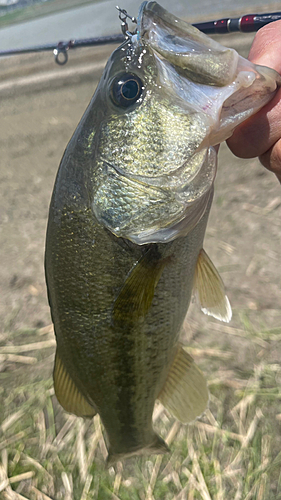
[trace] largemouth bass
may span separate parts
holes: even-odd
[[[205,378],[180,343],[180,333],[193,291],[197,294],[202,311],[224,321],[231,320],[231,308],[219,275],[203,248],[203,240],[212,199],[217,157],[214,146],[229,137],[236,126],[259,109],[272,98],[280,81],[279,75],[272,69],[256,66],[238,55],[234,50],[225,48],[186,23],[170,14],[155,2],[144,2],[140,9],[136,31],[111,55],[96,91],[64,154],[58,173],[50,206],[46,245],[46,274],[50,306],[57,340],[57,347],[54,371],[54,384],[57,398],[66,411],[87,418],[99,413],[105,429],[110,463],[124,457],[141,453],[162,453],[168,450],[166,444],[153,430],[152,415],[157,398],[176,418],[185,423],[192,421],[204,411],[208,402],[208,392]]]

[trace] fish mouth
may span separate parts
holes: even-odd
[[[171,14],[154,1],[149,1],[142,4],[139,11],[137,32],[139,42],[145,41],[150,47],[162,57],[178,68],[181,68],[189,79],[197,83],[202,83],[206,85],[213,85],[222,87],[232,82],[235,77],[239,57],[235,50],[223,47],[191,25]]]
[[[208,148],[194,155],[189,161],[197,164],[197,171],[192,178],[185,179],[185,169],[192,170],[190,164],[182,166],[179,170],[178,175],[173,177],[169,175],[158,177],[141,176],[129,174],[120,168],[109,163],[104,159],[102,160],[104,171],[103,181],[94,195],[92,206],[96,219],[116,236],[125,238],[139,245],[162,242],[166,243],[178,237],[187,235],[198,223],[206,211],[213,190],[212,188],[216,172],[216,151],[212,148]]]
[[[232,135],[234,128],[267,103],[281,83],[281,76],[273,69],[256,65],[238,55],[234,49],[224,47],[191,25],[171,14],[154,1],[147,1],[141,5],[138,17],[137,33],[134,43],[147,45],[153,52],[159,62],[158,67],[162,76],[163,83],[172,82],[170,86],[182,103],[188,103],[191,109],[204,113],[208,117],[210,126],[212,130],[208,138],[208,144],[213,146],[222,142]]]

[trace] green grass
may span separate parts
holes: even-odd
[[[276,500],[281,499],[281,454],[280,450],[281,400],[281,367],[262,358],[259,364],[250,364],[243,374],[228,371],[225,377],[213,372],[210,381],[210,405],[204,416],[190,426],[183,426],[170,417],[162,406],[156,405],[154,426],[170,445],[171,453],[164,456],[151,456],[133,458],[108,469],[105,468],[106,449],[99,417],[89,421],[66,414],[59,405],[54,394],[51,374],[54,348],[54,340],[51,328],[45,328],[38,331],[26,330],[19,335],[9,337],[8,345],[0,347],[0,359],[2,363],[0,401],[0,498],[4,500],[161,500]],[[249,319],[243,319],[245,337],[252,343],[254,329]],[[274,341],[279,342],[281,330],[259,332],[257,339],[268,339],[275,334]],[[212,360],[213,351],[205,349],[201,354]],[[194,346],[191,341],[191,352],[200,354]],[[229,369],[230,358],[226,355],[225,361]],[[10,354],[21,358],[4,358]],[[218,357],[219,345],[214,355]],[[239,335],[241,330],[232,329]]]

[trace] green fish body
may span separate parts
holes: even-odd
[[[230,321],[231,310],[222,282],[215,268],[203,250],[203,241],[213,194],[213,185],[216,168],[216,153],[213,146],[229,136],[235,126],[266,103],[274,94],[279,81],[277,73],[267,68],[257,68],[230,49],[226,49],[163,9],[155,2],[144,3],[140,10],[137,32],[119,47],[110,58],[95,94],[66,149],[58,172],[50,207],[46,244],[46,275],[50,305],[57,341],[57,351],[54,371],[55,393],[65,410],[87,418],[99,413],[106,432],[110,463],[125,456],[141,453],[161,453],[167,451],[167,444],[153,431],[152,416],[155,402],[158,398],[170,412],[182,422],[192,421],[205,410],[208,400],[207,384],[203,375],[179,342],[181,329],[194,289],[204,312],[224,321]]]

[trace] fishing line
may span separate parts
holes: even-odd
[[[119,44],[123,42],[129,34],[127,20],[128,17],[131,21],[136,24],[136,18],[129,15],[126,10],[116,7],[119,12],[119,18],[121,21],[121,26],[122,34],[116,34],[112,35],[66,41],[61,41],[56,44],[52,44],[38,45],[24,48],[4,50],[0,51],[0,57],[7,56],[18,55],[28,53],[47,51],[53,51],[56,63],[60,65],[66,64],[68,60],[68,51],[72,49],[110,44]],[[270,23],[281,19],[281,12],[274,12],[276,13],[255,14],[244,15],[238,18],[227,18],[194,24],[192,25],[207,35],[218,34],[224,34],[236,32],[248,33],[257,31],[262,27]]]

